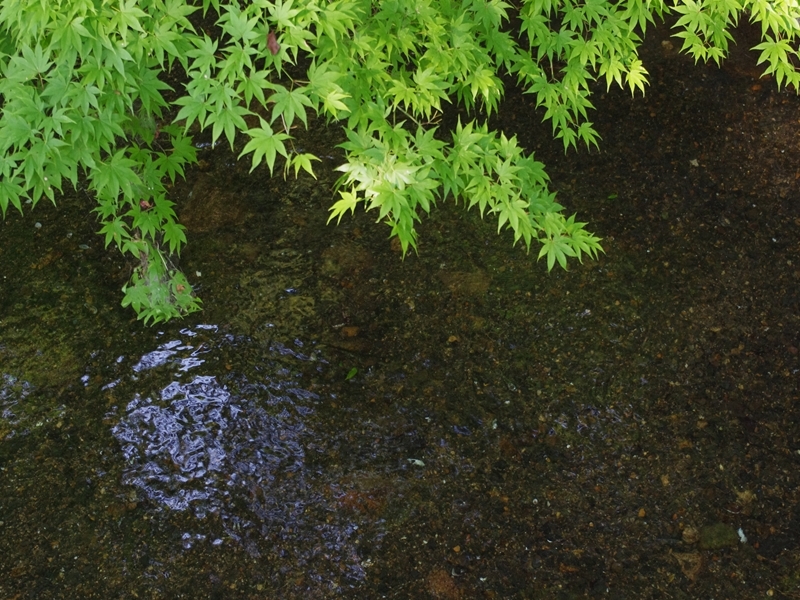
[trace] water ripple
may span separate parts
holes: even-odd
[[[184,330],[181,338],[163,344],[137,361],[129,378],[135,389],[159,390],[155,393],[135,392],[112,431],[121,445],[126,464],[122,482],[134,486],[152,502],[172,511],[190,511],[201,522],[211,515],[214,523],[221,523],[224,535],[242,544],[254,557],[267,552],[280,554],[297,565],[318,565],[308,573],[320,582],[331,581],[333,568],[350,580],[363,580],[364,572],[355,547],[360,527],[336,512],[328,490],[337,482],[327,481],[324,473],[312,472],[306,466],[306,446],[313,441],[313,433],[306,424],[320,398],[299,384],[299,376],[286,364],[286,360],[311,360],[308,355],[283,346],[269,348],[275,362],[261,361],[254,374],[226,372],[226,362],[215,358],[227,344],[241,343],[206,327],[201,332]],[[188,548],[202,540],[214,545],[221,543],[216,532],[205,530],[182,535],[182,546]],[[200,360],[201,353],[214,360]]]

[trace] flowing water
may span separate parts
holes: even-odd
[[[296,340],[291,348],[275,342],[264,353],[232,335],[222,335],[216,326],[200,325],[179,331],[181,337],[164,343],[140,358],[123,378],[107,384],[104,389],[154,390],[145,396],[134,391],[126,407],[113,407],[106,418],[118,421],[111,431],[120,444],[126,465],[121,483],[132,486],[155,505],[174,511],[188,511],[198,521],[194,532],[184,532],[181,537],[184,549],[202,543],[217,546],[234,541],[255,558],[274,553],[278,547],[280,559],[306,571],[306,577],[322,587],[335,580],[344,569],[346,581],[363,581],[364,570],[356,550],[360,535],[358,524],[337,511],[336,498],[342,495],[322,468],[312,469],[305,454],[316,450],[320,433],[313,430],[313,414],[318,403],[330,401],[303,387],[313,385],[313,374],[326,365],[316,350],[304,355],[302,343]],[[259,354],[259,363],[243,373],[246,363],[237,361],[237,372],[232,372],[231,354]]]
[[[798,98],[752,76],[753,60],[738,53],[721,72],[678,57],[661,31],[644,51],[653,86],[644,100],[613,92],[597,99],[603,153],[564,153],[513,91],[502,122],[547,163],[561,200],[605,238],[606,256],[553,274],[474,216],[445,204],[421,224],[420,253],[402,260],[381,227],[364,215],[327,227],[337,134],[317,127],[301,141],[325,157],[319,180],[283,181],[236,164],[226,151],[205,149],[199,167],[172,191],[191,236],[181,262],[205,301],[205,311],[183,321],[146,329],[117,304],[130,267],[102,246],[83,193],[4,221],[0,234],[0,598],[26,598],[727,598],[796,597],[800,592],[800,505],[798,471],[800,344],[798,138]]]

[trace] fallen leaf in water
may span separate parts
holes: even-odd
[[[695,582],[702,568],[702,557],[700,553],[672,553],[673,557],[677,560],[683,573],[689,580]]]
[[[427,576],[427,585],[429,593],[435,598],[445,600],[457,600],[461,598],[461,592],[451,576],[445,570],[440,568],[433,571]]]

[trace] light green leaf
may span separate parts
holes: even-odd
[[[331,213],[328,220],[328,223],[335,218],[337,219],[337,224],[339,224],[343,215],[349,210],[354,214],[358,203],[361,201],[355,193],[351,191],[340,191],[340,198],[330,209]]]
[[[269,97],[269,101],[274,103],[272,114],[271,123],[274,123],[281,116],[286,130],[290,129],[296,114],[307,127],[307,117],[305,109],[306,106],[313,106],[306,94],[307,87],[299,87],[292,90],[287,90],[284,86],[276,85],[276,92]]]
[[[269,6],[269,10],[271,17],[275,20],[278,29],[290,28],[294,26],[292,19],[301,11],[292,8],[293,0],[286,0],[286,3],[282,0],[276,0],[273,4]]]
[[[290,164],[293,168],[297,177],[301,168],[306,172],[316,179],[316,175],[313,171],[311,161],[319,161],[320,159],[312,154],[306,153],[300,153],[302,154],[297,154],[292,157],[291,161],[287,162],[287,169]]]
[[[245,131],[251,138],[239,156],[240,157],[253,151],[251,173],[265,158],[271,173],[273,172],[274,164],[277,154],[287,157],[288,154],[282,141],[290,137],[283,133],[274,133],[270,125],[260,118],[261,127]]]

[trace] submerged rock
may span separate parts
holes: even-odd
[[[717,523],[709,526],[701,527],[700,532],[699,545],[701,549],[708,550],[715,550],[727,547],[734,547],[738,545],[739,541],[739,537],[735,529],[730,526],[723,523]]]

